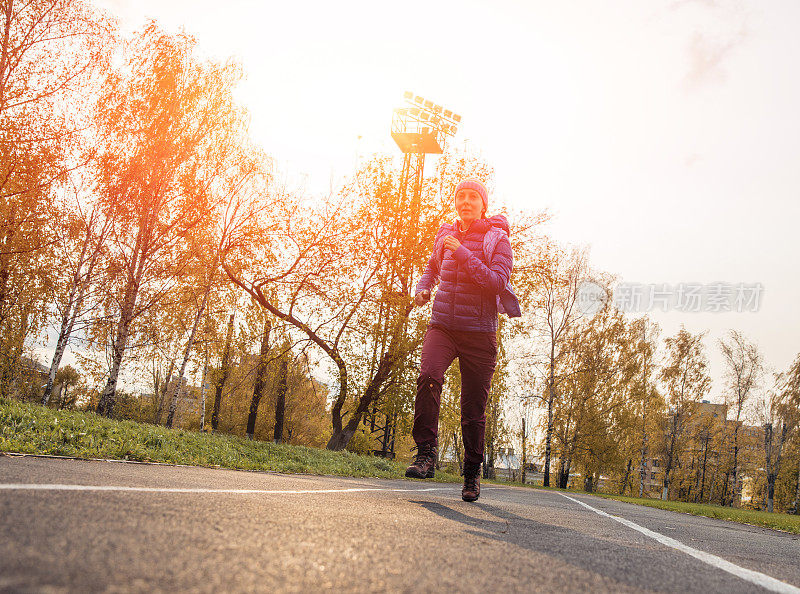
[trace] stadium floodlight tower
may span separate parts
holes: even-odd
[[[394,109],[392,118],[391,135],[404,155],[398,198],[398,212],[402,214],[402,239],[396,235],[394,241],[405,241],[406,249],[426,249],[427,245],[420,238],[419,220],[425,154],[442,154],[448,137],[454,136],[462,117],[433,102],[411,92],[404,92],[405,107]],[[378,442],[373,454],[394,459],[397,411],[379,410],[377,404],[373,404],[372,412],[369,416],[369,427]],[[412,259],[408,257],[403,269],[393,268],[388,283],[390,293],[394,295],[412,295],[414,270]],[[390,253],[396,252],[396,246],[390,246]],[[385,419],[385,424],[381,425],[379,415]]]
[[[400,184],[400,203],[410,206],[411,221],[416,220],[420,202],[425,154],[443,154],[446,138],[454,136],[462,117],[434,102],[408,91],[403,94],[407,106],[393,110],[391,135],[404,154],[404,158]]]

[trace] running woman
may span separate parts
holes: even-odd
[[[433,303],[431,318],[423,344],[420,374],[418,378],[412,435],[418,449],[415,459],[405,472],[407,477],[430,478],[434,476],[438,442],[438,424],[441,394],[446,370],[458,357],[461,374],[461,427],[465,451],[463,501],[476,501],[480,494],[480,474],[484,451],[486,405],[496,364],[498,312],[517,318],[520,314],[519,304],[509,284],[513,261],[508,222],[502,214],[487,218],[488,193],[484,184],[473,178],[458,183],[453,200],[458,217],[454,223],[442,225],[436,236],[433,253],[416,288],[415,303],[421,307],[429,301],[432,289],[441,281]]]

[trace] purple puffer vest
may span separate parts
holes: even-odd
[[[431,289],[440,281],[434,300],[430,324],[463,331],[496,332],[498,325],[498,297],[506,291],[513,266],[513,257],[508,237],[509,227],[505,216],[498,215],[493,217],[474,221],[466,233],[459,232],[458,223],[442,225],[437,234],[432,255],[424,273],[417,285],[416,293]],[[492,237],[491,262],[487,262],[484,246],[484,237],[489,231],[499,231],[505,232]],[[461,247],[454,252],[442,248],[446,235],[452,235],[461,242]]]

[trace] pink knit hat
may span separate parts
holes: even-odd
[[[484,209],[488,211],[488,192],[483,183],[476,179],[470,178],[460,182],[455,189],[454,198],[461,189],[471,189],[477,192],[481,197],[483,203]]]

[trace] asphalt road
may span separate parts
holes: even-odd
[[[800,591],[800,537],[759,528],[576,495],[568,498],[558,492],[486,485],[477,504],[460,501],[460,486],[420,481],[395,481],[255,473],[208,469],[0,456],[0,592],[151,592],[155,591],[234,592],[248,591],[299,592],[333,589],[340,591],[467,592],[504,591],[723,592]]]

